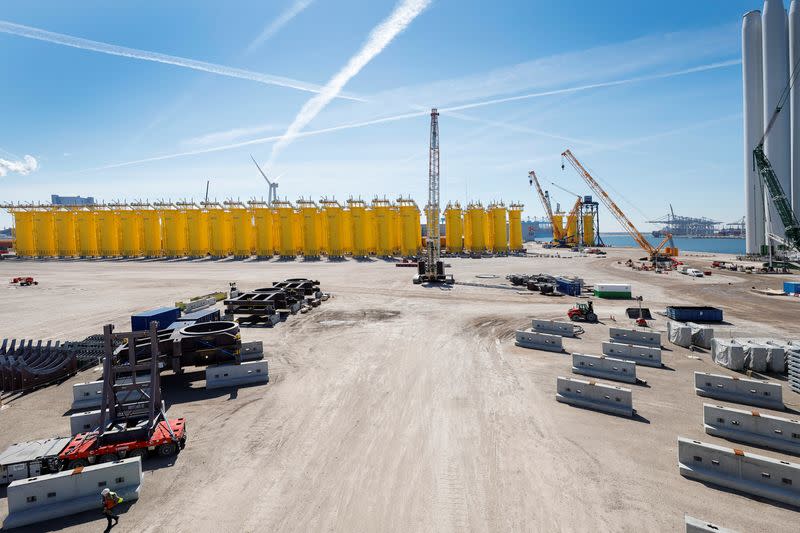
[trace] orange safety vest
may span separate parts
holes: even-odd
[[[104,507],[106,510],[110,510],[114,507],[119,503],[122,502],[122,498],[120,498],[116,493],[112,492],[107,495],[109,496],[104,497]]]

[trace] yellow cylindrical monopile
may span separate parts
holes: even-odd
[[[570,244],[577,244],[578,240],[577,215],[569,213],[566,218],[566,232],[567,242]]]
[[[319,257],[320,253],[320,240],[322,231],[317,204],[311,201],[306,201],[301,199],[298,204],[300,213],[302,218],[302,235],[303,239],[302,246],[302,252],[305,257]]]
[[[292,214],[292,226],[293,244],[296,255],[303,253],[303,221],[302,216],[299,210],[295,209]]]
[[[90,209],[88,210],[81,210],[76,213],[76,221],[77,231],[76,231],[78,255],[81,257],[95,257],[99,255],[99,250],[97,236],[96,211]]]
[[[74,211],[70,210],[59,210],[54,212],[54,224],[57,255],[63,257],[74,257],[77,253],[76,228]]]
[[[564,226],[564,213],[558,213],[553,215],[553,218],[552,222],[554,226],[554,236],[557,230],[563,234],[565,233]]]
[[[173,208],[162,211],[163,230],[164,240],[164,254],[169,257],[185,257],[188,252],[188,219],[186,210],[179,208]]]
[[[255,249],[255,237],[256,233],[253,221],[253,210],[242,207],[231,208],[231,220],[233,228],[233,241],[232,250],[234,256],[242,258],[250,257],[253,253]],[[271,243],[271,230],[270,232],[270,245]]]
[[[264,258],[272,257],[275,251],[274,228],[274,219],[273,212],[264,204],[253,207],[252,215],[254,220],[255,238],[255,253],[257,257]]]
[[[402,256],[407,257],[415,256],[419,253],[420,241],[420,233],[418,233],[420,226],[420,210],[416,203],[411,199],[400,198],[398,201],[399,205],[399,215],[400,219],[399,226],[399,251]]]
[[[351,220],[352,234],[352,252],[355,257],[368,257],[370,254],[370,219],[368,210],[365,202],[359,199],[358,200],[350,199],[348,203]]]
[[[471,218],[470,213],[468,208],[467,210],[463,212],[463,223],[464,227],[463,231],[464,235],[464,251],[472,251],[472,229]]]
[[[55,257],[57,254],[55,236],[54,215],[52,211],[48,210],[36,210],[33,215],[34,237],[36,251],[36,255],[42,257]]]
[[[299,232],[295,232],[295,214],[291,203],[279,201],[275,203],[279,224],[279,229],[278,252],[281,257],[288,258],[294,258],[297,254],[297,247],[295,243],[295,234]]]
[[[486,214],[481,203],[470,204],[467,209],[467,214],[469,218],[470,232],[470,252],[475,253],[482,253],[486,250],[487,244],[486,240],[487,234],[488,224],[485,223],[486,219]]]
[[[344,219],[342,207],[338,202],[331,200],[323,200],[322,204],[325,223],[323,229],[326,239],[325,248],[329,257],[334,257],[336,258],[345,256],[345,244]]]
[[[119,214],[116,210],[108,209],[102,209],[98,211],[96,222],[98,238],[98,246],[100,255],[106,257],[115,257],[121,255],[120,233]]]
[[[210,237],[210,254],[215,257],[226,257],[232,253],[233,245],[233,234],[234,232],[232,214],[228,209],[218,208],[208,210]]]
[[[505,206],[502,203],[489,205],[489,210],[490,224],[492,228],[491,235],[492,235],[491,248],[494,253],[504,253],[508,252],[507,224],[506,219],[507,211]]]
[[[445,210],[445,226],[446,248],[448,253],[458,254],[462,252],[463,248],[463,233],[462,210],[459,202],[449,203]]]
[[[583,224],[583,229],[584,245],[589,246],[595,246],[595,240],[594,214],[588,213],[583,216],[582,222]]]
[[[521,204],[511,204],[508,212],[509,234],[509,246],[510,250],[516,252],[524,250],[522,232],[521,217],[524,206]]]
[[[148,257],[159,257],[163,255],[161,212],[153,209],[145,209],[140,211],[142,220],[142,254]]]
[[[394,255],[395,251],[395,241],[396,223],[394,217],[392,204],[387,199],[380,199],[376,198],[372,202],[371,206],[375,216],[376,252],[378,256],[386,257]]]
[[[342,237],[344,253],[347,254],[352,254],[354,250],[352,214],[350,210],[346,208],[342,210]]]
[[[18,256],[25,257],[31,257],[36,255],[36,250],[34,236],[34,212],[17,210],[19,211],[13,211],[14,225],[14,248]]]
[[[119,212],[120,234],[120,241],[121,255],[125,257],[137,257],[142,255],[143,247],[142,241],[143,239],[143,233],[142,214],[137,210],[124,209]]]
[[[209,254],[210,250],[209,212],[204,209],[187,209],[188,244],[189,255],[193,257],[203,257]]]

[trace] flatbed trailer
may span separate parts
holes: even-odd
[[[187,435],[184,417],[162,421],[157,425],[149,439],[145,440],[128,440],[122,439],[118,442],[104,444],[100,442],[98,432],[77,433],[58,456],[61,463],[70,469],[98,463],[109,462],[128,457],[143,456],[150,452],[154,452],[160,456],[168,456],[176,454],[185,447]]]

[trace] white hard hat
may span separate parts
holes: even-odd
[[[102,490],[101,494],[104,496],[106,496],[111,492],[109,488],[106,488]]]

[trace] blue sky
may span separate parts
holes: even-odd
[[[574,199],[548,183],[552,180],[577,193],[590,193],[572,169],[561,172],[559,154],[568,147],[599,179],[642,230],[653,229],[642,221],[667,213],[670,201],[678,213],[732,222],[744,215],[740,27],[742,14],[762,6],[756,1],[720,0],[656,2],[628,1],[516,1],[434,0],[347,82],[339,96],[331,100],[274,159],[270,173],[281,175],[279,195],[293,201],[302,196],[337,198],[411,195],[422,205],[427,195],[428,108],[441,107],[442,200],[523,201],[527,216],[542,216],[542,209],[526,178],[533,168],[558,202],[568,208]],[[266,2],[51,1],[6,1],[0,19],[0,70],[7,75],[0,88],[0,159],[14,162],[33,155],[39,168],[7,171],[0,179],[0,201],[48,201],[51,194],[94,196],[106,200],[202,199],[207,178],[211,180],[210,196],[215,199],[266,197],[266,187],[248,157],[269,163],[274,144],[316,92],[73,47],[21,36],[5,22],[116,46],[175,56],[257,74],[290,79],[306,88],[324,86],[361,50],[373,30],[404,2],[373,0],[273,0]],[[607,212],[600,223],[607,230],[619,229]],[[11,219],[0,213],[0,226]]]

